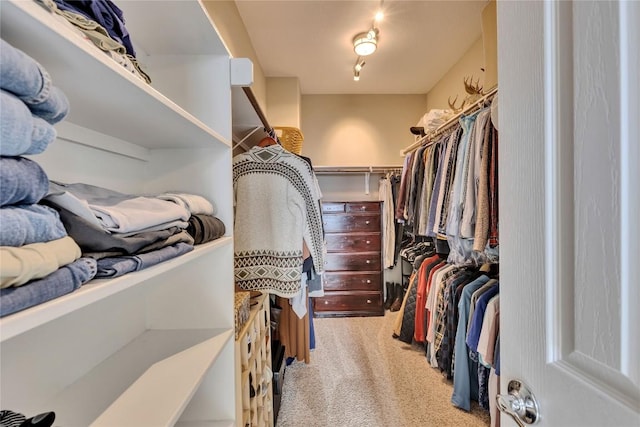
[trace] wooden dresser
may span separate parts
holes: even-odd
[[[325,297],[313,298],[315,317],[352,316],[369,316],[384,315],[383,298],[383,280],[381,246],[381,202],[376,201],[323,202],[323,222],[327,246],[327,254],[325,258]]]

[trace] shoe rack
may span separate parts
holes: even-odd
[[[272,386],[273,374],[271,364],[271,336],[269,299],[267,294],[260,294],[250,299],[250,313],[249,318],[242,328],[235,343],[236,349],[236,418],[238,426],[247,427],[270,427],[274,426],[273,407],[273,393]]]

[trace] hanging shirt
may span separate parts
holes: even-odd
[[[317,275],[323,273],[324,260],[323,228],[317,187],[313,171],[307,162],[275,144],[265,147],[258,146],[233,158],[233,173],[235,220],[234,233],[235,247],[234,260],[236,284],[243,289],[265,291],[284,297],[295,296],[301,289],[301,277],[303,262],[303,240],[309,248]]]

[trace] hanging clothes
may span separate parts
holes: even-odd
[[[234,259],[236,284],[242,289],[264,291],[288,298],[298,294],[301,290],[301,276],[303,264],[303,241],[308,246],[316,273],[322,275],[324,263],[324,244],[319,192],[312,168],[305,160],[287,151],[277,144],[264,147],[257,146],[233,158],[233,173],[235,220],[235,255]]]
[[[395,264],[396,229],[395,228],[395,210],[392,186],[392,180],[393,174],[390,173],[385,176],[381,177],[379,181],[379,199],[383,202],[382,209],[383,232],[382,234],[383,242],[382,246],[383,264],[383,268],[392,268]]]

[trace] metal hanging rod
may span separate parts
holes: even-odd
[[[481,98],[471,104],[448,120],[434,131],[429,133],[406,148],[400,151],[400,155],[404,156],[420,147],[432,144],[436,142],[436,138],[452,128],[458,121],[461,116],[468,114],[477,110],[496,95],[498,90],[497,85]]]
[[[380,166],[314,166],[314,172],[317,174],[339,174],[362,173],[384,173],[398,170],[402,170],[402,165],[384,165]]]

